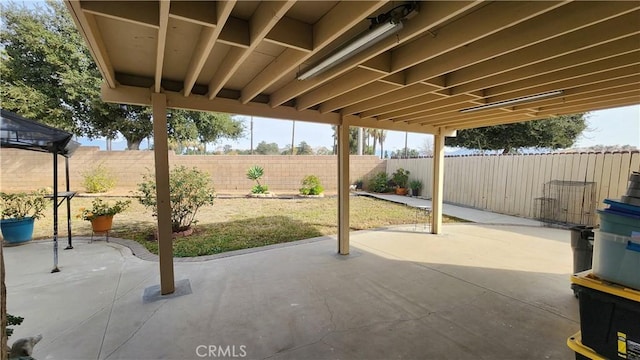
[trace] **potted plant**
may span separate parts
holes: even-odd
[[[106,232],[112,229],[113,216],[126,210],[129,206],[131,202],[130,200],[124,201],[119,200],[112,205],[104,201],[100,198],[97,198],[92,201],[92,209],[81,208],[80,211],[79,217],[83,219],[91,222],[93,231],[97,233],[100,232]]]
[[[402,168],[398,168],[392,175],[392,179],[396,185],[395,193],[398,195],[407,195],[407,186],[410,172]]]
[[[32,192],[25,192],[9,194],[4,192],[0,193],[0,207],[2,210],[2,220],[0,220],[0,228],[5,241],[10,244],[17,244],[27,242],[33,238],[34,220],[42,217],[47,204],[45,197],[45,189]]]
[[[421,190],[423,185],[422,184],[420,180],[414,179],[409,183],[409,187],[411,191],[411,195],[414,196],[419,196]]]

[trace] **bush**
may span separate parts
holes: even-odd
[[[302,195],[320,195],[324,190],[323,186],[322,186],[318,177],[314,175],[307,175],[302,181],[302,186],[299,190]]]
[[[380,193],[388,192],[389,189],[388,186],[389,179],[387,174],[384,172],[379,172],[369,181],[368,186],[368,190],[373,192]]]
[[[268,187],[267,185],[263,185],[257,184],[252,187],[251,192],[253,194],[263,194],[268,192]]]
[[[88,193],[100,193],[108,191],[114,188],[116,181],[114,175],[106,168],[101,164],[82,173],[83,179],[83,184],[85,188]]]
[[[172,229],[173,232],[183,231],[190,228],[192,224],[196,223],[195,217],[198,211],[202,206],[213,205],[215,195],[213,186],[209,176],[206,172],[201,171],[194,167],[190,169],[183,166],[175,167],[171,172],[169,180]],[[144,182],[138,184],[138,200],[144,206],[153,210],[153,216],[157,216],[156,184],[154,175],[150,173],[143,176]]]

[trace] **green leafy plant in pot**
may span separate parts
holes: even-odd
[[[5,241],[10,244],[18,244],[26,242],[33,238],[34,220],[43,216],[48,203],[45,197],[45,189],[31,192],[9,193],[0,192],[0,206],[2,217],[0,221],[0,228]]]
[[[420,192],[423,186],[422,182],[419,180],[415,179],[411,181],[410,180],[409,187],[411,190],[411,195],[414,196],[419,196],[420,194]]]
[[[393,173],[392,178],[396,186],[395,193],[398,195],[407,195],[407,188],[409,177],[410,171],[399,168]]]
[[[95,232],[103,232],[111,230],[113,216],[126,210],[129,206],[131,202],[130,200],[124,201],[119,200],[112,204],[106,202],[100,198],[97,198],[92,201],[92,205],[91,209],[81,208],[80,213],[78,217],[82,218],[83,220],[90,221],[92,225],[92,230]]]

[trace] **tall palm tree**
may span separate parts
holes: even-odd
[[[379,131],[380,131],[378,135],[378,140],[380,144],[381,154],[381,158],[384,158],[384,149],[383,145],[387,135],[387,131],[385,130],[380,129]]]

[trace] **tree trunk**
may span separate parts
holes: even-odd
[[[380,140],[381,155],[381,159],[384,159],[384,148],[383,146],[384,142],[381,138]]]
[[[291,155],[295,155],[295,119],[292,123],[292,134],[291,151]]]
[[[507,148],[503,149],[502,155],[505,155],[509,153],[510,152],[510,148],[509,147],[505,147]]]
[[[127,139],[127,150],[139,150],[140,145],[142,141],[142,139]]]
[[[373,139],[373,155],[377,154],[376,153],[376,147],[378,139],[377,140],[377,135],[374,134]],[[375,130],[373,131],[378,131],[376,130]]]

